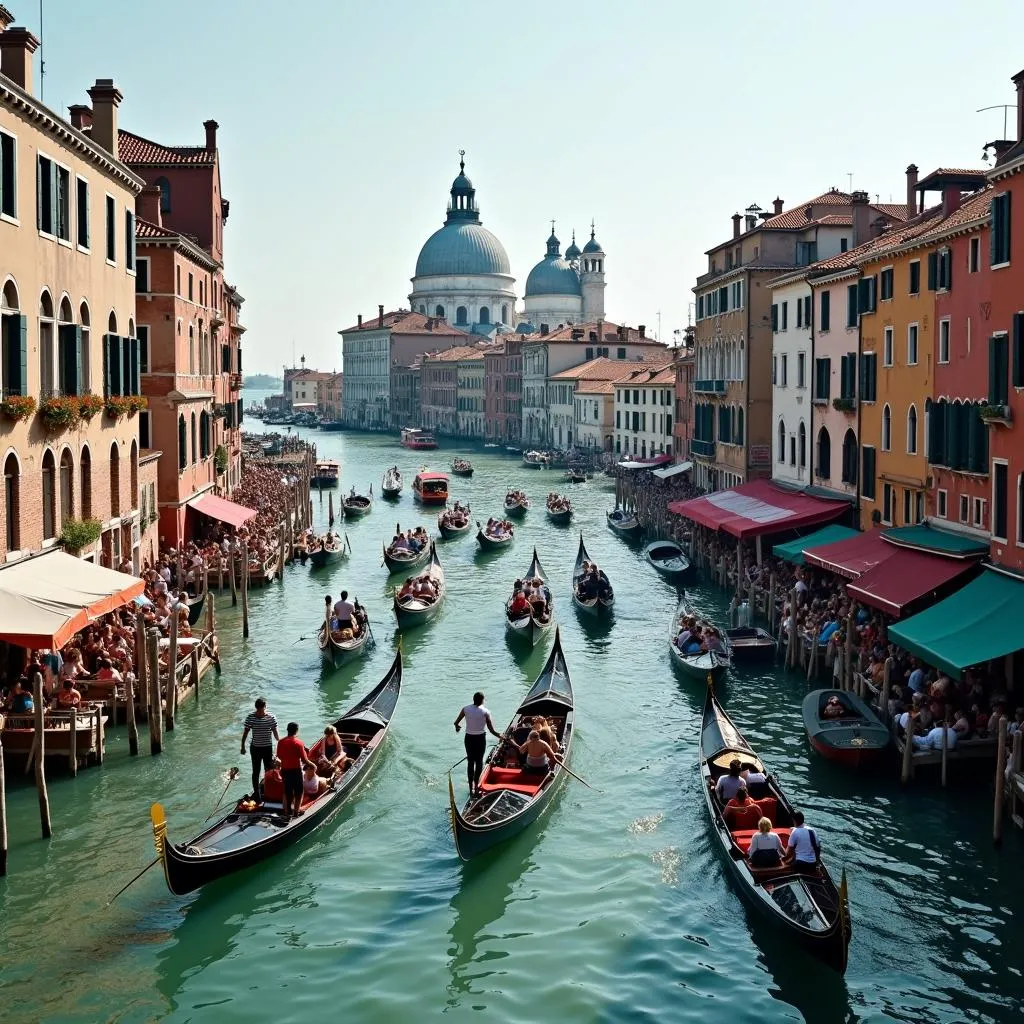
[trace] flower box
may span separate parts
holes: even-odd
[[[79,414],[82,421],[87,422],[89,421],[104,408],[104,401],[100,396],[89,393],[79,397]]]
[[[125,396],[113,395],[106,398],[105,407],[106,414],[114,419],[119,419],[125,416],[129,416],[148,408],[148,400],[143,396]]]
[[[46,399],[39,405],[39,414],[45,429],[54,433],[59,433],[69,429],[80,421],[80,404],[78,396],[59,396]]]
[[[0,415],[15,421],[27,420],[36,412],[37,404],[35,398],[31,396],[15,395],[9,395],[0,400]]]
[[[85,547],[92,545],[100,537],[102,530],[101,523],[95,519],[89,519],[79,520],[72,518],[65,521],[60,538],[60,543],[70,553],[77,554]]]
[[[833,408],[840,412],[853,413],[855,409],[855,401],[851,398],[835,397],[832,402]]]
[[[1003,424],[1008,424],[1012,423],[1012,410],[1008,405],[996,404],[985,404],[980,407],[979,411],[979,415],[982,421]]]

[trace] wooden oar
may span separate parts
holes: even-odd
[[[228,790],[231,783],[238,777],[240,773],[238,767],[231,767],[225,788],[213,809],[210,813],[204,820],[204,822],[209,820],[215,814]]]
[[[558,762],[567,773],[588,788],[600,792],[602,791],[597,790],[583,779],[571,770],[562,760]]]
[[[154,866],[159,863],[161,858],[157,857],[147,865],[112,897],[104,906],[108,907],[125,891],[142,877],[149,870]]]

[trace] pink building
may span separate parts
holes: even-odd
[[[514,443],[519,441],[521,434],[522,362],[522,337],[516,333],[501,335],[495,346],[484,353],[486,402],[485,411],[485,436],[488,441]]]

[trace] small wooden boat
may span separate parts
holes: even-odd
[[[401,474],[397,467],[391,467],[384,473],[382,481],[382,496],[386,499],[393,500],[399,497],[403,488],[403,480]]]
[[[345,427],[345,423],[341,420],[322,420],[319,425],[319,429],[322,431],[333,432],[341,432]]]
[[[444,473],[421,470],[414,479],[413,490],[415,499],[425,505],[446,505],[449,495],[448,476]]]
[[[553,496],[561,500],[555,501],[550,497],[546,503],[547,515],[552,522],[561,525],[568,524],[572,519],[574,512],[571,502],[567,497],[559,495]]]
[[[585,563],[592,561],[585,548],[581,532],[578,552],[572,578],[572,599],[574,604],[580,611],[593,616],[600,616],[609,614],[612,610],[614,603],[614,593],[607,575],[599,568],[600,590],[591,597],[582,597],[580,593],[580,585],[585,573],[584,568]]]
[[[565,481],[571,483],[586,483],[586,475],[584,471],[570,468],[566,472],[564,476]]]
[[[432,450],[438,447],[436,440],[430,432],[416,428],[406,428],[401,431],[400,443],[404,447],[414,450]]]
[[[376,763],[399,699],[402,679],[402,660],[400,650],[383,680],[354,707],[334,723],[345,751],[354,761],[325,793],[303,802],[303,815],[285,818],[281,804],[257,802],[255,793],[240,801],[219,821],[186,843],[176,844],[169,840],[164,809],[160,803],[152,804],[151,817],[157,854],[162,863],[168,887],[175,895],[184,895],[206,884],[260,862],[313,831],[323,824],[354,795],[367,778]],[[309,751],[315,759],[323,738]]]
[[[514,539],[514,531],[510,525],[507,534],[500,536],[488,531],[491,528],[483,526],[480,521],[477,521],[478,532],[477,535],[477,541],[481,549],[486,551],[499,550],[509,547]]]
[[[327,487],[334,487],[338,485],[340,480],[340,466],[338,462],[329,460],[315,462],[314,471],[310,478],[310,483],[312,487],[321,489]]]
[[[777,643],[775,637],[769,632],[761,627],[749,626],[733,627],[726,630],[734,661],[743,661],[774,657],[777,649]]]
[[[383,544],[383,562],[391,574],[406,573],[424,564],[429,560],[431,553],[431,543],[426,543],[418,551],[389,548],[387,544]],[[396,524],[396,534],[402,534],[400,524]]]
[[[451,463],[450,469],[453,475],[464,477],[472,477],[474,470],[472,463],[468,460],[460,458],[454,458]]]
[[[322,542],[319,548],[307,550],[307,556],[313,569],[318,569],[341,561],[351,552],[347,541],[347,537],[343,540],[335,534],[330,534],[326,541]]]
[[[803,700],[802,709],[804,724],[811,747],[824,758],[852,768],[858,768],[877,761],[892,740],[889,729],[869,706],[854,693],[836,689],[820,689],[809,692]],[[833,714],[827,714],[829,707],[837,709]]]
[[[554,622],[553,596],[542,568],[535,547],[532,560],[523,580],[538,579],[542,581],[542,588],[546,594],[548,605],[548,615],[546,619],[539,618],[534,609],[527,614],[512,616],[511,607],[514,595],[510,595],[505,607],[506,630],[509,636],[528,642],[531,647],[536,646],[539,640],[549,632]]]
[[[465,520],[460,525],[453,523],[452,516],[454,510],[446,510],[441,512],[438,517],[438,528],[442,537],[446,539],[453,539],[465,535],[471,530],[473,523],[470,517],[470,507],[459,506],[460,518]]]
[[[613,511],[607,513],[606,517],[609,528],[619,535],[630,539],[636,536],[641,530],[641,525],[635,512],[616,507]]]
[[[523,452],[522,457],[522,464],[525,468],[536,469],[547,468],[550,464],[550,456],[546,453],[532,450]]]
[[[359,495],[354,492],[354,488],[347,497],[342,500],[342,510],[346,518],[358,518],[364,516],[369,513],[372,509],[373,498],[371,485],[368,496]]]
[[[676,581],[681,581],[690,573],[691,565],[680,545],[673,541],[667,540],[659,540],[648,545],[644,550],[643,555],[646,561],[665,578]]]
[[[426,573],[438,583],[438,590],[433,602],[417,597],[409,597],[400,602],[398,596],[400,588],[396,587],[393,596],[393,606],[400,629],[412,628],[433,619],[441,609],[446,593],[445,575],[436,552],[436,546],[432,543],[430,547],[430,563]]]
[[[717,630],[722,640],[723,651],[700,651],[690,654],[684,654],[675,641],[680,633],[681,620],[686,617],[700,618],[690,606],[684,597],[679,603],[671,621],[669,633],[669,645],[673,660],[684,674],[704,682],[710,681],[718,683],[725,675],[731,666],[731,651],[728,638],[722,635],[722,630]]]
[[[704,795],[712,825],[713,838],[728,868],[733,882],[747,904],[826,963],[841,973],[846,970],[851,930],[845,873],[838,889],[822,863],[817,864],[811,873],[804,874],[785,867],[752,868],[745,857],[752,837],[757,832],[756,824],[730,830],[714,788],[718,778],[727,771],[734,757],[767,773],[767,769],[718,703],[713,688],[709,686],[704,709],[700,745],[700,756]],[[769,774],[769,795],[757,801],[758,808],[754,813],[769,817],[784,846],[793,825],[793,809],[773,776]]]
[[[522,518],[530,507],[530,499],[524,495],[522,498],[515,496],[514,492],[509,492],[506,496],[504,504],[504,510],[507,517]]]
[[[188,621],[190,625],[194,625],[199,622],[203,612],[206,596],[205,591],[196,597],[190,597],[187,599],[188,609]]]
[[[335,639],[330,630],[331,600],[329,596],[325,598],[325,616],[317,634],[317,641],[322,661],[331,667],[338,667],[357,658],[366,653],[370,646],[372,635],[368,622],[358,635],[350,638]]]
[[[569,773],[557,762],[546,772],[521,768],[516,737],[528,735],[530,724],[537,715],[547,718],[556,732],[564,762],[570,761],[574,724],[574,694],[557,629],[554,645],[542,671],[515,713],[505,733],[506,738],[495,748],[481,776],[479,797],[470,797],[460,809],[457,804],[451,770],[449,774],[449,800],[456,849],[461,859],[466,860],[523,831],[549,807]]]

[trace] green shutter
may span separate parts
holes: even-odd
[[[776,333],[778,332],[778,304],[773,304],[771,308],[771,321],[772,331]]]
[[[1012,363],[1013,385],[1018,388],[1024,386],[1024,313],[1013,313],[1012,328]]]
[[[75,396],[82,394],[81,383],[82,379],[81,356],[82,341],[81,328],[74,325],[66,324],[58,326],[58,354],[59,358],[58,377],[61,391],[64,395]]]
[[[990,216],[990,266],[995,266],[998,262],[998,252],[999,248],[998,241],[999,228],[997,211],[998,207],[998,197],[994,197],[990,202],[989,212]]]
[[[128,380],[130,381],[128,391],[131,395],[141,395],[140,381],[139,338],[129,338],[129,364],[130,370]]]
[[[1008,192],[1003,194],[1004,210],[1003,223],[1001,235],[1002,245],[1001,262],[1010,262],[1011,258],[1011,243],[1012,235],[1011,226],[1012,222],[1011,215],[1011,209],[1012,193]]]
[[[822,291],[820,299],[820,329],[822,332],[830,330],[829,320],[830,322],[830,292]]]
[[[27,317],[21,315],[18,319],[18,374],[17,374],[19,393],[24,396],[28,395],[28,372],[27,368],[28,358],[28,322]]]
[[[931,291],[935,291],[937,287],[938,267],[938,258],[936,252],[930,252],[927,256],[927,288]]]

